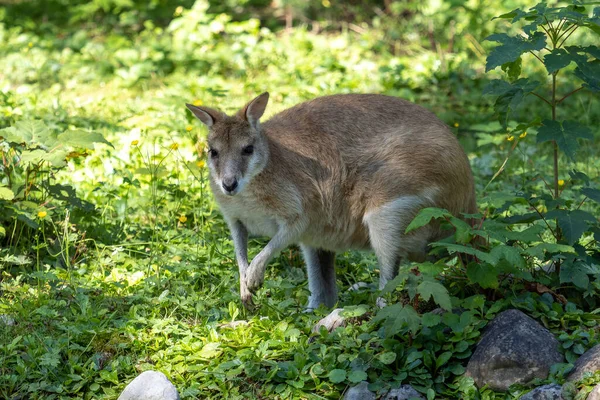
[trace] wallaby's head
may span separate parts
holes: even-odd
[[[234,116],[228,116],[221,112],[210,108],[186,104],[196,117],[209,128],[208,143],[209,148],[208,163],[212,179],[224,194],[231,196],[241,192],[251,179],[265,168],[269,156],[267,140],[261,129],[259,121],[264,112],[268,102],[269,94],[263,93],[251,101]]]

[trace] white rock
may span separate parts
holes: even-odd
[[[117,400],[179,400],[180,398],[175,386],[171,383],[163,373],[156,371],[145,371],[128,384]]]
[[[348,389],[343,398],[343,400],[375,400],[376,396],[374,392],[371,392],[368,388],[368,381],[364,381],[359,384],[355,386]]]

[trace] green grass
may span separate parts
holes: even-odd
[[[149,26],[138,34],[122,34],[93,25],[83,30],[22,28],[0,21],[0,129],[22,120],[42,120],[52,133],[76,128],[101,133],[114,147],[99,143],[58,171],[44,167],[34,179],[40,190],[31,192],[30,203],[19,202],[20,217],[1,217],[7,233],[0,240],[0,313],[15,319],[15,325],[0,324],[0,398],[45,398],[115,399],[128,381],[147,368],[165,372],[185,398],[337,398],[350,386],[366,378],[379,391],[408,382],[424,393],[431,388],[439,398],[506,398],[485,389],[480,392],[461,374],[485,323],[504,308],[519,307],[534,316],[560,336],[568,362],[598,341],[598,312],[593,298],[600,292],[599,275],[592,275],[587,295],[562,286],[571,303],[563,307],[549,294],[539,294],[502,282],[503,299],[469,281],[454,258],[439,276],[465,317],[448,316],[439,324],[389,336],[384,325],[371,322],[377,293],[373,288],[349,293],[347,288],[357,281],[377,282],[377,261],[372,255],[352,252],[337,256],[340,306],[365,305],[368,313],[330,335],[322,332],[311,339],[312,325],[329,311],[303,312],[309,294],[299,249],[287,249],[270,264],[264,285],[254,298],[258,308],[250,313],[241,306],[232,241],[209,191],[203,150],[206,132],[185,108],[184,103],[197,101],[231,113],[259,92],[272,93],[266,117],[301,101],[330,93],[377,92],[408,98],[436,112],[458,135],[472,162],[482,209],[500,215],[507,194],[527,188],[535,177],[551,172],[551,148],[535,145],[535,128],[521,140],[506,164],[506,171],[488,184],[507,156],[512,145],[493,115],[493,99],[481,96],[484,84],[498,72],[484,75],[485,54],[471,50],[467,38],[439,64],[439,54],[413,42],[399,55],[389,48],[383,29],[367,28],[361,33],[334,30],[317,35],[300,26],[289,33],[261,30],[257,20],[214,23],[203,12],[186,12],[170,28]],[[597,138],[600,117],[599,97],[583,91],[560,111],[592,127]],[[566,172],[575,168],[596,179],[600,175],[599,140],[583,147],[577,164],[561,158],[567,188],[576,185]],[[77,193],[60,200],[43,190],[43,182],[73,185]],[[516,116],[548,113],[534,98],[528,98]],[[534,272],[538,282],[556,289],[561,285],[550,277]],[[256,255],[266,241],[251,240],[250,257]],[[526,64],[523,69],[544,79],[544,71]],[[598,206],[589,200],[583,208],[598,215]],[[587,389],[600,380],[596,375],[580,385]],[[94,204],[93,211],[82,206],[81,200]],[[560,369],[550,379],[562,381]],[[517,202],[511,210],[527,208]],[[508,396],[523,393],[517,387]],[[591,233],[584,240],[595,244]],[[561,78],[566,88],[573,82]]]

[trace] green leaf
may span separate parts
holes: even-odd
[[[26,150],[21,153],[21,163],[26,166],[32,164],[37,165],[43,162],[49,162],[53,166],[58,168],[62,167],[66,165],[66,159],[67,151],[63,150],[54,150],[51,152],[46,152],[45,150],[37,149],[32,151]]]
[[[581,193],[591,199],[599,203],[600,203],[600,191],[599,189],[589,188],[583,188],[582,190],[581,188]]]
[[[543,259],[546,252],[554,254],[555,253],[576,253],[574,248],[570,246],[562,244],[552,243],[541,243],[534,246],[529,247],[524,252],[528,254],[539,259]]]
[[[9,201],[14,199],[14,194],[12,190],[10,188],[6,187],[0,187],[0,200],[7,200]]]
[[[502,244],[493,248],[490,253],[491,254],[499,259],[503,258],[511,264],[517,267],[521,268],[525,268],[525,261],[522,256],[518,248]]]
[[[0,238],[4,238],[6,236],[6,232],[5,228],[1,225],[0,226]]]
[[[483,288],[496,288],[499,286],[497,273],[494,268],[488,265],[483,265],[475,263],[472,263],[467,266],[467,276],[472,283],[478,284]]]
[[[574,160],[575,154],[579,147],[577,140],[577,138],[592,139],[592,134],[589,128],[574,121],[567,120],[562,123],[562,125],[557,121],[549,120],[542,121],[542,127],[539,128],[537,136],[537,143],[542,143],[548,141],[556,141],[558,145],[570,159]]]
[[[348,376],[348,381],[352,382],[353,383],[358,383],[366,380],[367,376],[366,372],[359,370],[355,370],[349,373]]]
[[[431,208],[427,208],[421,209],[405,230],[405,233],[408,233],[414,230],[424,226],[428,224],[432,219],[444,218],[448,218],[453,217],[451,213],[444,209],[429,207]]]
[[[501,80],[492,80],[483,88],[483,95],[493,95],[498,96],[494,105],[494,109],[502,126],[506,129],[508,124],[508,119],[512,111],[516,110],[520,105],[525,97],[540,86],[540,82],[526,78],[522,78],[512,83]]]
[[[346,371],[342,369],[333,369],[328,375],[329,380],[334,383],[340,383],[346,380]]]
[[[553,210],[547,213],[546,218],[556,219],[564,237],[570,245],[571,245],[578,241],[581,236],[588,228],[588,222],[595,222],[596,218],[591,214],[582,210]]]
[[[394,352],[385,352],[378,355],[377,356],[378,360],[384,364],[388,365],[389,364],[393,363],[396,359],[398,355]]]
[[[518,37],[520,36],[512,37],[503,33],[495,34],[488,36],[485,40],[497,42],[501,44],[493,49],[487,58],[486,68],[486,72],[504,64],[513,62],[525,52],[540,50],[544,48],[546,44],[546,35],[541,32],[536,32],[528,38]]]
[[[568,52],[564,49],[552,49],[551,53],[544,55],[544,64],[548,73],[551,74],[569,65],[574,59],[573,55]]]
[[[433,296],[434,301],[441,307],[446,310],[450,311],[452,308],[451,300],[447,290],[443,285],[438,282],[430,280],[425,280],[419,284],[416,291],[420,294],[424,301],[427,301]]]
[[[14,126],[0,131],[0,136],[5,137],[7,141],[20,144],[25,143],[27,147],[34,148],[39,145],[45,149],[49,149],[56,145],[56,135],[49,130],[43,121],[39,120],[25,120],[16,122]]]
[[[403,306],[400,302],[392,305],[387,306],[380,310],[373,320],[373,322],[384,321],[385,336],[392,336],[402,331],[406,327],[415,334],[420,327],[420,318],[416,311],[410,306]]]
[[[510,81],[513,81],[519,78],[522,68],[522,58],[518,57],[515,61],[503,64],[501,68],[507,75]]]
[[[576,76],[584,82],[583,86],[590,90],[595,91],[600,91],[600,60],[592,60],[594,61],[578,62],[577,65],[578,65],[574,72],[575,76]]]
[[[438,325],[441,321],[441,317],[440,315],[429,312],[424,314],[423,314],[421,319],[424,327],[432,327]]]
[[[455,237],[457,242],[462,244],[469,243],[471,238],[471,233],[472,229],[470,225],[463,220],[455,217],[451,217],[450,223],[455,227]]]
[[[363,304],[359,304],[361,305],[350,306],[346,306],[341,313],[341,316],[348,318],[357,317],[364,315],[369,309],[368,305]]]
[[[436,368],[440,369],[439,368],[448,362],[448,361],[452,356],[452,352],[448,351],[447,351],[443,353],[436,359]]]
[[[79,129],[75,130],[68,130],[59,135],[58,136],[58,140],[65,145],[78,148],[83,148],[92,149],[94,143],[103,143],[108,145],[114,148],[112,144],[106,140],[102,134],[95,132],[90,132]]]
[[[561,267],[560,274],[560,282],[565,283],[572,282],[578,287],[583,289],[587,289],[589,284],[589,277],[587,273],[587,269],[585,264],[580,261],[573,261],[572,259],[563,263]]]
[[[219,356],[222,352],[220,348],[220,343],[214,342],[210,342],[203,346],[203,347],[198,354],[199,358],[210,359],[215,358]]]
[[[450,252],[458,252],[473,255],[480,260],[484,261],[493,265],[497,264],[499,260],[494,254],[488,253],[481,251],[469,246],[451,243],[441,242],[435,242],[430,245],[433,247],[442,247],[446,248]]]

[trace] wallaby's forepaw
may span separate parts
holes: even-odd
[[[255,308],[255,305],[254,305],[252,293],[249,291],[244,283],[240,283],[240,294],[242,302],[245,308],[250,310]]]
[[[255,268],[250,267],[246,273],[245,280],[245,285],[249,291],[253,291],[259,288],[263,284],[264,278],[264,274],[261,273]]]
[[[313,333],[318,333],[322,325],[330,332],[339,327],[344,326],[346,321],[345,317],[341,316],[341,312],[343,311],[343,308],[338,308],[333,310],[330,314],[318,321],[315,325],[312,330]]]

